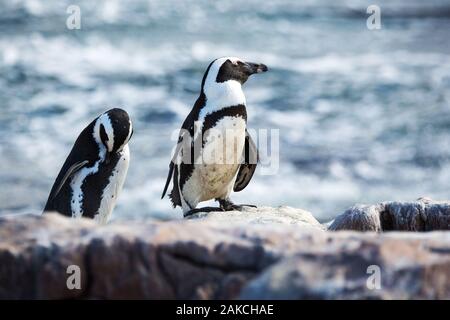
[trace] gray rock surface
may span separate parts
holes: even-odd
[[[340,230],[375,231],[377,232],[386,231],[421,231],[444,230],[450,230],[450,202],[439,201],[433,201],[422,197],[415,202],[408,203],[392,202],[387,202],[374,205],[360,205],[352,207],[334,219],[328,229],[333,231]]]
[[[319,247],[313,245],[310,250],[303,249],[293,256],[278,262],[250,281],[242,290],[239,297],[243,299],[401,299],[450,299],[450,232],[436,232],[425,234],[412,234],[390,233],[376,236],[372,233],[357,234],[350,232],[339,232],[337,237],[332,237],[331,244]]]
[[[286,206],[281,206],[277,208],[267,207],[260,207],[256,208],[250,207],[246,207],[245,211],[216,212],[200,213],[190,216],[189,219],[194,220],[200,219],[212,222],[232,224],[280,224],[296,225],[301,227],[325,230],[326,228],[317,221],[311,213],[302,209],[299,209]]]
[[[309,214],[289,208],[270,209],[287,217],[280,219],[259,216],[269,214],[254,209],[241,215],[232,212],[228,220],[225,213],[194,217],[188,220],[164,222],[118,222],[105,226],[98,226],[91,220],[71,220],[58,215],[8,217],[0,218],[0,298],[63,299],[118,299],[122,298],[157,299],[309,298],[445,298],[450,299],[450,232],[410,233],[391,233],[385,234],[350,232],[325,232]],[[365,284],[369,275],[366,268],[375,264],[381,268],[381,290],[369,291]],[[67,267],[75,264],[81,268],[81,289],[68,290],[66,283],[68,278]],[[243,220],[230,222],[231,218]]]

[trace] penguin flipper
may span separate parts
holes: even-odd
[[[59,183],[57,187],[51,197],[53,199],[56,197],[62,188],[63,186],[69,178],[70,177],[82,168],[90,161],[87,160],[83,160],[85,161],[78,162],[69,167],[68,169]]]
[[[163,199],[166,193],[171,180],[174,168],[174,164],[172,161],[169,166],[169,171],[166,182],[161,198],[162,199]]]
[[[177,146],[169,166],[169,172],[164,189],[162,195],[161,199],[164,198],[171,180],[175,168],[175,173],[173,181],[173,188],[169,196],[171,200],[174,207],[178,205],[181,206],[181,200],[178,187],[178,170],[175,166],[176,161],[183,144],[184,137],[188,137],[190,134],[193,135],[194,126],[195,118],[198,117],[198,113],[200,109],[204,104],[204,96],[201,95],[195,103],[193,108],[184,121],[181,128],[177,144]],[[191,140],[187,140],[189,144]]]
[[[259,160],[259,156],[257,148],[255,143],[247,131],[246,132],[245,144],[244,151],[244,162],[240,165],[236,180],[234,186],[233,190],[236,192],[242,191],[246,187],[250,181],[256,169],[257,163]]]
[[[161,199],[163,199],[166,193],[172,177],[174,170],[174,168],[175,162],[178,156],[178,154],[181,148],[183,139],[183,132],[179,137],[176,149],[169,165],[169,171],[164,189],[162,194]]]

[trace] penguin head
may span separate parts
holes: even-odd
[[[266,65],[260,63],[246,62],[238,58],[234,57],[223,57],[215,60],[210,64],[203,78],[202,85],[202,89],[207,85],[212,85],[215,83],[223,83],[229,81],[236,81],[242,85],[246,82],[251,75],[259,73],[266,72],[268,69]]]
[[[112,154],[121,152],[130,139],[133,133],[133,129],[131,121],[127,112],[119,108],[115,108],[107,111],[97,118],[94,128],[94,137],[97,143],[98,144],[106,149],[106,159],[108,160]]]

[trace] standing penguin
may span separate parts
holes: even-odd
[[[268,71],[266,65],[246,62],[234,57],[226,57],[217,59],[210,63],[203,77],[200,94],[197,100],[182,126],[174,156],[169,166],[169,172],[162,197],[166,194],[170,181],[173,175],[173,188],[170,195],[173,206],[181,206],[185,217],[197,212],[207,212],[219,209],[224,211],[241,210],[243,206],[234,204],[229,197],[232,190],[236,192],[243,190],[248,184],[251,179],[256,168],[258,156],[256,146],[246,129],[247,120],[246,101],[242,86],[252,74],[260,73]],[[206,201],[213,199],[219,202],[220,208],[210,207],[195,209],[199,202]]]
[[[133,132],[132,123],[126,111],[118,108],[114,108],[102,114],[93,121],[81,132],[63,166],[52,188],[43,212],[54,211],[73,218],[86,217],[92,218],[104,225],[110,217],[126,177],[129,164],[129,151],[128,144]]]

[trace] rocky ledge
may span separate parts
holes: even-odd
[[[63,299],[118,299],[122,298],[155,299],[305,299],[309,298],[330,299],[450,299],[450,231],[418,232],[388,232],[328,231],[306,211],[285,207],[275,209],[267,208],[253,209],[243,212],[221,212],[196,215],[189,219],[165,222],[115,222],[105,226],[98,226],[92,221],[83,219],[75,221],[56,214],[47,214],[43,216],[12,216],[0,218],[0,298]],[[391,205],[379,210],[356,207],[336,219],[331,225],[332,229],[349,228],[367,230],[394,230],[397,224],[393,223],[386,228],[384,215],[393,214],[395,221],[404,222],[412,217],[410,204],[396,204],[404,210],[395,211]],[[438,221],[449,221],[450,204],[419,201],[421,206],[418,210],[422,220],[436,206],[440,207]],[[78,273],[79,269],[80,288],[68,289],[74,285],[72,276]],[[378,227],[367,227],[363,220],[382,222]],[[419,223],[414,225],[417,230],[430,230]]]

